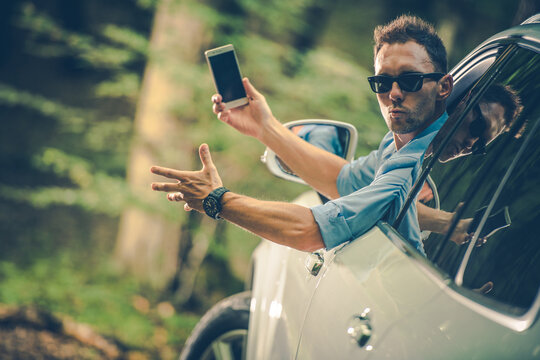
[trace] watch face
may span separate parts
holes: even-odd
[[[211,217],[215,218],[216,216],[220,211],[220,201],[215,198],[211,196],[208,197],[203,200],[203,207],[207,215]]]

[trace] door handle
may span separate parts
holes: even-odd
[[[354,315],[348,324],[347,332],[353,341],[359,345],[357,346],[364,347],[371,337],[373,332],[373,328],[372,328],[369,314],[371,309],[367,308],[359,315]]]
[[[305,265],[310,274],[314,276],[317,276],[324,263],[324,258],[320,253],[316,252],[315,252],[313,253],[312,253],[306,258]]]

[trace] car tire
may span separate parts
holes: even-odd
[[[201,319],[188,338],[180,355],[180,360],[207,360],[232,359],[239,360],[243,358],[243,353],[247,337],[251,296],[251,292],[248,291],[236,294],[222,300],[211,308]]]

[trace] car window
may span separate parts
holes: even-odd
[[[517,308],[519,312],[525,311],[532,303],[536,297],[540,281],[540,238],[535,229],[540,220],[540,189],[537,184],[540,177],[540,138],[537,131],[531,137],[528,144],[524,147],[523,152],[515,164],[515,168],[501,188],[500,194],[495,201],[489,216],[480,235],[485,238],[485,243],[480,239],[481,246],[470,247],[471,254],[464,268],[463,281],[463,286],[470,289],[477,289],[487,284],[491,290],[485,295]],[[504,169],[500,168],[492,175],[504,177]]]
[[[453,112],[458,103],[472,86],[487,70],[491,66],[495,60],[499,50],[499,48],[494,48],[478,55],[471,64],[468,64],[466,68],[460,68],[453,72],[452,75],[455,81],[453,90],[447,101],[447,110],[449,113]]]
[[[464,287],[518,309],[528,308],[536,296],[540,282],[540,241],[535,234],[534,225],[540,222],[540,188],[538,188],[540,145],[535,129],[539,111],[540,93],[540,56],[532,51],[520,48],[507,55],[507,64],[493,70],[489,77],[480,82],[456,107],[449,119],[432,144],[431,149],[437,158],[430,172],[431,181],[429,186],[425,185],[419,195],[418,211],[420,227],[425,233],[424,245],[427,256],[438,268]]]

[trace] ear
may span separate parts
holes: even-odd
[[[438,90],[437,99],[440,100],[444,100],[448,98],[451,93],[453,89],[453,79],[451,75],[447,74],[439,80],[438,85]]]

